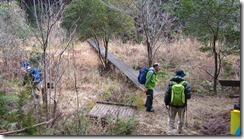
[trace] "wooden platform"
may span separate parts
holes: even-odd
[[[139,71],[137,71],[133,69],[126,64],[120,60],[115,56],[112,54],[108,53],[108,60],[114,65],[130,79],[138,88],[143,89],[144,89],[144,85],[140,84],[137,80],[137,76],[139,75]],[[89,39],[88,42],[97,52],[98,50],[98,48],[93,40]],[[154,94],[163,94],[164,92],[165,91],[158,89],[156,86],[154,89]],[[102,56],[105,56],[105,49],[101,48],[100,51]]]
[[[93,107],[89,113],[88,116],[92,118],[100,119],[117,118],[117,117],[121,120],[127,120],[131,119],[135,115],[136,111],[135,107],[131,106],[114,105],[113,103],[109,104],[109,103],[107,104],[99,102],[97,102]]]
[[[222,87],[223,86],[236,87],[240,87],[240,80],[219,80],[219,81]]]

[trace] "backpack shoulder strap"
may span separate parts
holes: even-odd
[[[178,84],[184,85],[185,81],[182,81]]]
[[[172,83],[173,85],[178,84],[184,85],[183,84],[186,82],[184,81],[180,81],[182,82],[178,83],[174,81],[172,81]]]

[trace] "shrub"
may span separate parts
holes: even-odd
[[[135,134],[137,125],[138,120],[137,122],[136,118],[133,118],[125,121],[116,121],[115,123],[111,123],[114,121],[109,121],[108,119],[108,123],[110,123],[106,133],[104,134],[109,135],[131,135]]]

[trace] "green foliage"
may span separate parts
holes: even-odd
[[[0,7],[0,28],[2,33],[8,33],[16,36],[21,39],[25,39],[31,35],[31,31],[27,24],[26,23],[24,15],[21,9],[16,1],[13,1],[9,2],[1,2]]]
[[[1,114],[3,113],[2,119],[0,121],[0,126],[5,129],[17,130],[17,129],[31,126],[36,123],[36,119],[34,118],[33,117],[34,109],[30,107],[31,108],[25,109],[25,108],[30,101],[30,93],[28,88],[27,86],[26,90],[19,92],[19,95],[11,94],[5,96],[1,96],[2,94],[0,93],[0,103],[4,105],[1,106],[5,106],[0,108],[1,112]],[[35,134],[36,130],[36,129],[31,128],[20,134],[27,135],[31,135]],[[8,104],[16,105],[16,107],[7,109],[7,105],[10,105]],[[4,101],[1,100],[3,99]]]
[[[101,98],[105,100],[106,101],[111,101],[112,97],[113,97],[111,92],[108,90],[107,90],[102,94]]]
[[[21,91],[18,95],[19,99],[17,103],[18,110],[17,111],[16,119],[18,123],[22,128],[24,127],[28,127],[34,125],[35,121],[35,120],[32,116],[34,112],[32,108],[31,108],[24,110],[24,106],[30,102],[30,91],[28,90],[30,90],[27,86],[26,90]],[[35,130],[36,129],[28,129],[25,133],[25,134],[30,135],[34,134]]]
[[[213,85],[214,93],[217,93],[217,81],[221,67],[218,65],[221,65],[220,60],[221,55],[226,54],[233,50],[232,48],[236,49],[240,48],[240,2],[232,0],[183,0],[175,2],[171,1],[172,10],[175,16],[179,17],[179,21],[184,27],[184,33],[190,36],[196,37],[200,41],[206,46],[210,46],[213,54],[214,62],[215,67],[214,68]]]
[[[208,81],[202,81],[202,82],[198,84],[195,88],[195,89],[197,93],[201,93],[205,94],[206,93],[210,93],[212,90],[211,86],[212,86],[210,82]]]
[[[232,67],[232,63],[231,63],[227,61],[223,61],[223,64],[222,62],[224,72],[223,73],[224,78],[228,78],[230,76],[235,74],[235,73]]]
[[[200,50],[202,52],[207,52],[211,51],[212,48],[207,46],[203,47],[201,47]]]
[[[0,106],[1,104],[0,111],[0,117],[1,117],[7,114],[8,112],[7,106],[10,104],[13,104],[17,102],[18,101],[18,97],[14,94],[9,93],[5,95],[3,91],[0,91]]]
[[[4,92],[0,91],[0,106],[1,104],[0,111],[0,117],[2,117],[7,111],[7,104],[5,99],[4,98]]]
[[[143,96],[134,95],[132,92],[132,95],[126,98],[125,102],[126,104],[135,106],[140,110],[144,109],[144,103]]]
[[[40,62],[41,62],[42,54],[43,53],[33,53],[30,58],[29,61],[33,68],[34,67],[38,67]]]
[[[218,37],[217,38],[221,43],[225,43],[225,46],[240,47],[240,2],[236,1],[226,0],[181,0],[183,1],[171,2],[173,14],[178,17],[180,22],[184,25],[184,32],[189,35],[196,37],[201,41],[206,44],[207,44],[212,40],[214,35]]]
[[[107,130],[106,135],[120,135],[118,136],[125,135],[132,135],[136,132],[137,122],[138,122],[136,118],[134,118],[124,121],[116,121],[115,123],[111,123],[113,122],[108,120],[109,125],[110,124]]]
[[[102,37],[107,36],[111,37],[111,35],[115,35],[122,32],[127,32],[127,30],[131,30],[133,26],[133,21],[130,16],[121,13],[110,9],[104,5],[98,0],[75,0],[65,9],[64,14],[64,19],[61,25],[61,26],[69,31],[73,31],[72,30],[77,24],[77,34],[79,34],[79,38],[82,40],[92,37],[95,35],[98,37]]]
[[[93,102],[90,102],[87,106],[86,110],[88,111],[91,110],[96,103],[96,101],[91,101]]]
[[[75,113],[77,114],[73,115],[64,121],[61,126],[63,127],[60,131],[59,135],[87,135],[88,130],[91,124],[91,122],[89,118],[81,113]]]
[[[18,110],[14,109],[10,109],[8,106],[12,105],[13,106],[14,106],[18,100],[18,97],[14,94],[9,93],[5,93],[1,91],[0,92],[0,106],[1,104],[0,111],[0,129],[12,129],[12,130],[16,129],[16,114],[17,116],[16,111]]]
[[[1,118],[0,123],[0,128],[6,129],[17,130],[17,129],[32,126],[35,122],[36,124],[36,120],[37,119],[33,118],[34,109],[31,107],[27,109],[26,110],[27,105],[30,101],[29,97],[30,95],[29,87],[27,87],[26,90],[24,90],[20,92],[16,95],[17,94],[12,94],[10,93],[6,95],[3,94],[3,92],[0,92],[0,102],[1,106],[0,109]],[[34,135],[36,131],[36,129],[31,128],[20,134]],[[12,108],[10,107],[8,108],[9,104],[10,105],[14,106]]]

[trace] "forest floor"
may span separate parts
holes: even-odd
[[[192,92],[192,98],[188,101],[187,114],[187,122],[188,128],[184,127],[184,133],[180,135],[225,135],[229,134],[230,128],[230,112],[233,107],[234,103],[238,101],[238,98],[230,98],[223,93],[216,95],[207,94],[203,94]],[[78,64],[79,71],[78,76],[78,81],[86,79],[86,82],[82,82],[78,83],[78,87],[79,97],[80,106],[86,106],[97,101],[100,97],[103,92],[112,88],[117,88],[116,92],[117,91],[121,91],[121,88],[126,88],[128,85],[128,83],[123,83],[123,80],[118,79],[121,75],[104,76],[100,76],[98,71],[99,65],[99,60],[94,50],[85,42],[80,44],[80,46],[76,47],[76,60],[83,64]],[[154,98],[153,106],[156,112],[150,113],[146,112],[144,108],[143,109],[139,109],[136,116],[138,117],[138,123],[136,135],[167,135],[167,128],[168,112],[164,104],[163,99],[163,94],[156,94]],[[61,103],[63,111],[68,113],[75,110],[77,104],[75,103],[77,98],[74,92],[67,92],[61,95]],[[146,97],[144,93],[140,90],[136,90],[136,94],[141,96],[143,98],[143,102],[141,102],[141,105],[145,105],[144,104]],[[177,117],[176,118],[175,127],[177,127]],[[174,129],[174,132],[177,136],[176,130],[178,129]],[[133,51],[137,51],[136,49]]]

